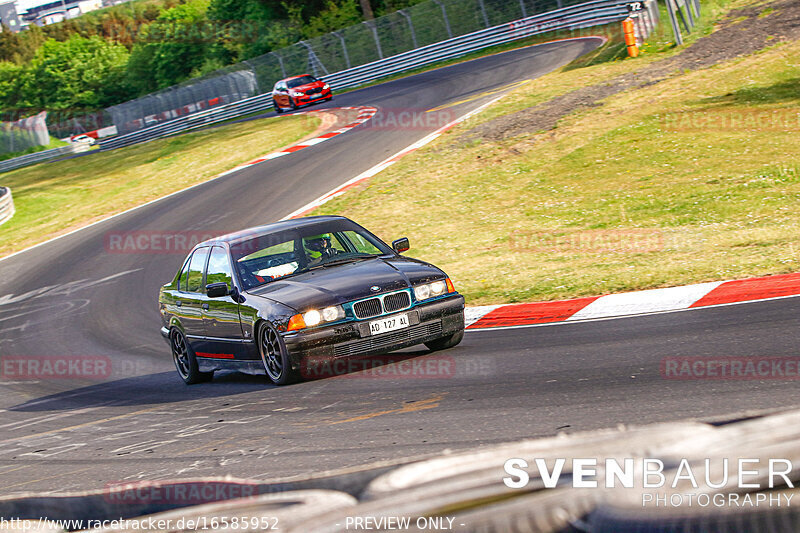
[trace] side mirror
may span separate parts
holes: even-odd
[[[409,250],[410,248],[409,240],[407,237],[403,237],[392,242],[392,247],[397,253],[401,253]]]
[[[223,282],[219,282],[217,283],[213,283],[206,285],[206,293],[208,297],[213,298],[217,298],[226,296],[231,293],[227,283]]]

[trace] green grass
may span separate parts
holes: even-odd
[[[352,217],[388,240],[407,234],[413,243],[409,255],[434,262],[450,274],[471,305],[555,299],[797,271],[800,266],[800,154],[793,148],[800,145],[797,110],[800,99],[800,42],[781,45],[704,70],[686,73],[652,86],[623,92],[605,100],[603,106],[565,116],[554,131],[528,134],[504,141],[464,144],[458,138],[475,124],[464,124],[359,187],[316,210],[315,214],[334,213]],[[565,68],[529,83],[479,116],[477,123],[539,103],[588,83],[597,83],[677,52],[675,47],[656,45],[637,60],[588,64],[581,68]],[[753,117],[768,117],[777,112],[784,122],[756,122]],[[734,128],[721,127],[721,120],[739,117]],[[701,126],[687,128],[687,116]]]
[[[295,142],[312,132],[322,123],[318,117],[303,115],[256,120],[168,138],[107,152],[96,152],[79,158],[38,165],[0,174],[0,183],[12,189],[16,213],[12,219],[0,227],[0,257],[159,197],[207,180],[231,168]]]

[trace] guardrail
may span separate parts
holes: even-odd
[[[57,158],[62,156],[84,151],[89,148],[87,143],[75,143],[70,145],[25,155],[3,161],[0,161],[0,173],[9,171],[41,162]]]
[[[571,31],[621,21],[628,16],[628,0],[596,0],[540,14],[534,15],[422,47],[377,61],[334,73],[323,77],[335,90],[351,88],[395,74],[441,61],[455,58],[486,48],[541,34],[557,31]],[[101,149],[108,150],[139,143],[199,128],[271,108],[272,100],[270,92],[254,97],[182,117],[100,142]],[[654,26],[652,9],[646,9],[641,16],[649,19],[641,27],[649,31]],[[646,4],[655,4],[655,0],[647,0]]]
[[[0,225],[1,225],[11,219],[15,212],[11,190],[6,187],[0,187]]]

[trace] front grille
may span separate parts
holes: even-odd
[[[308,95],[312,95],[314,94],[321,93],[322,92],[322,88],[313,88],[306,91],[307,96]]]
[[[357,318],[361,319],[368,318],[380,315],[383,312],[380,299],[376,298],[370,298],[372,299],[363,300],[358,302],[353,305],[354,312]]]
[[[387,295],[383,300],[384,312],[389,313],[407,308],[411,305],[410,297],[408,292],[405,291]]]
[[[434,338],[440,335],[442,331],[441,320],[433,323],[414,326],[401,330],[346,343],[334,345],[334,357],[365,355],[377,352],[398,349],[403,345],[407,346],[422,342],[428,338]]]

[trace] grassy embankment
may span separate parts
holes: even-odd
[[[12,188],[16,213],[12,219],[0,227],[0,257],[89,223],[211,178],[238,165],[293,143],[313,132],[322,123],[318,117],[303,115],[257,120],[191,133],[107,152],[98,152],[74,159],[38,165],[0,174],[0,184]]]
[[[409,254],[445,267],[471,305],[567,298],[715,280],[791,272],[800,270],[800,169],[798,109],[800,102],[800,42],[776,45],[755,54],[684,74],[654,85],[628,90],[603,100],[603,105],[569,114],[550,132],[533,132],[500,141],[482,139],[465,142],[463,135],[479,123],[538,104],[576,88],[606,80],[679,52],[655,37],[641,59],[572,65],[525,85],[468,124],[461,125],[356,189],[318,209],[315,214],[336,213],[352,217],[387,239],[408,235],[413,246]],[[777,113],[782,122],[758,122],[761,113]],[[741,7],[755,2],[737,1],[727,7]],[[734,128],[720,126],[725,121],[735,120]],[[776,16],[766,9],[763,16]]]

